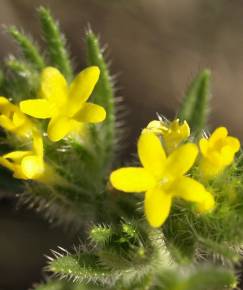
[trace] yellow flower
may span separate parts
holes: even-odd
[[[214,197],[205,189],[203,185],[191,178],[183,175],[192,167],[198,154],[198,150],[196,144],[188,143],[180,146],[167,157],[159,139],[154,133],[148,131],[141,134],[138,143],[138,154],[143,167],[133,167],[121,168],[112,172],[110,179],[111,183],[116,189],[127,192],[145,192],[145,214],[152,227],[160,227],[164,222],[169,214],[173,197],[180,197],[188,201],[196,202],[201,212],[211,211],[214,207]]]
[[[200,168],[202,175],[208,178],[215,176],[219,174],[229,165],[233,162],[235,154],[240,148],[240,143],[238,139],[234,137],[228,136],[228,130],[224,127],[218,127],[212,134],[209,139],[203,138],[199,141],[199,146],[202,154],[202,158],[200,164]]]
[[[6,98],[2,96],[0,96],[0,126],[1,126],[6,130],[14,133],[19,136],[24,137],[30,137],[32,133],[32,129],[34,126],[32,122],[20,111],[19,107],[13,104]]]
[[[44,172],[45,167],[43,159],[43,142],[41,136],[35,132],[33,135],[33,151],[14,151],[4,155],[0,159],[0,164],[5,167],[12,171],[13,171],[13,176],[20,179],[39,179]]]
[[[44,119],[51,118],[47,130],[49,138],[54,142],[61,140],[65,136],[72,131],[76,130],[84,123],[95,123],[103,121],[105,119],[106,113],[103,107],[92,103],[87,103],[86,101],[91,94],[99,77],[100,72],[98,67],[94,66],[87,68],[78,74],[69,87],[63,75],[55,67],[48,67],[44,69],[41,76],[40,99],[25,100],[20,103],[20,107],[23,112],[33,117]]]
[[[149,123],[145,129],[145,131],[149,130],[158,135],[163,135],[164,133],[168,131],[168,127],[165,123],[165,122],[158,120],[154,120],[150,122]]]
[[[171,152],[176,149],[181,142],[182,142],[190,136],[190,128],[187,122],[185,121],[181,124],[179,123],[179,119],[177,119],[173,121],[168,123],[168,124],[162,121],[157,120],[151,121],[148,125],[146,129],[147,129],[153,132],[158,135],[162,135],[165,143],[166,148],[168,152]]]

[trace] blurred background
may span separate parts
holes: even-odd
[[[36,8],[42,5],[49,6],[55,17],[59,19],[62,30],[66,34],[77,71],[85,66],[84,55],[83,34],[89,23],[94,31],[100,35],[102,44],[108,44],[108,56],[112,61],[112,72],[118,75],[118,95],[124,96],[124,101],[129,113],[126,120],[131,138],[127,138],[128,147],[134,149],[136,140],[139,130],[159,112],[169,118],[173,118],[187,86],[195,74],[205,67],[210,68],[213,73],[213,93],[210,123],[212,128],[218,125],[224,125],[228,127],[232,135],[236,135],[243,140],[243,16],[243,0],[125,0],[52,0],[47,1],[33,0],[0,0],[0,24],[5,25],[14,25],[21,27],[41,43],[40,29],[36,12]],[[72,244],[73,237],[69,236],[60,229],[52,227],[32,212],[22,208],[17,211],[15,201],[5,197],[0,198],[0,290],[16,289],[21,290],[30,288],[33,282],[41,281],[41,268],[45,263],[44,255],[49,253],[50,247],[55,249],[58,245],[66,247]],[[16,46],[2,30],[0,37],[0,54],[1,60],[10,53],[16,53]]]

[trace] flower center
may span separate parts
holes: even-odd
[[[166,175],[161,178],[163,179],[160,179],[159,183],[161,187],[162,187],[164,191],[169,191],[169,190],[172,185],[174,181],[174,178],[172,176]]]

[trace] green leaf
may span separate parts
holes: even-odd
[[[50,280],[45,283],[42,283],[38,285],[36,285],[34,289],[37,290],[94,290],[105,289],[99,285],[100,286],[87,285],[79,283],[73,283],[72,281],[56,280]],[[108,289],[106,288],[105,288],[106,290]]]
[[[38,290],[85,290],[86,288],[81,285],[77,284],[75,284],[72,282],[63,281],[57,280],[50,280],[45,283],[42,283],[38,285],[33,289]]]
[[[37,93],[39,86],[39,72],[29,63],[25,61],[14,58],[16,57],[11,56],[4,62],[6,70],[5,77],[2,88],[3,92],[9,97],[13,98],[17,102],[21,101],[22,99],[26,99],[35,97]]]
[[[31,38],[27,36],[22,32],[21,32],[14,26],[10,26],[7,30],[17,43],[21,49],[23,55],[28,62],[29,62],[39,70],[43,69],[44,65],[45,67],[45,62],[39,51],[39,49],[37,45],[33,42]]]
[[[64,75],[68,81],[72,81],[73,74],[72,67],[70,59],[69,54],[66,47],[66,41],[65,37],[61,32],[58,24],[54,19],[48,9],[41,6],[38,10],[43,33],[44,39],[47,45],[47,50],[51,65],[57,67]]]
[[[200,271],[189,277],[186,283],[189,286],[185,287],[185,290],[218,290],[227,289],[226,286],[229,289],[233,288],[237,285],[236,279],[232,271],[228,271],[226,270],[207,267],[207,268]]]
[[[96,238],[95,243],[92,247],[85,249],[85,252],[79,252],[83,249],[78,248],[75,255],[64,252],[64,256],[60,253],[54,252],[55,259],[50,258],[50,263],[48,269],[59,277],[87,284],[97,284],[110,286],[119,286],[124,285],[123,289],[129,289],[129,285],[142,282],[149,275],[154,275],[153,271],[157,271],[163,265],[167,265],[170,269],[170,262],[168,265],[168,256],[165,252],[165,248],[162,242],[161,234],[157,231],[147,238],[143,235],[138,234],[134,235],[134,231],[131,231],[131,227],[129,224],[129,230],[123,223],[116,232],[114,230],[112,235],[108,240],[107,235],[109,234],[105,233],[106,242],[101,241],[99,236],[99,243],[96,242],[99,233],[95,233]],[[127,235],[124,238],[124,233]]]
[[[59,276],[63,278],[73,279],[73,281],[77,281],[80,283],[90,283],[88,282],[94,283],[98,282],[104,284],[108,283],[107,278],[111,278],[109,271],[100,265],[97,256],[91,254],[87,254],[79,254],[79,256],[72,255],[68,255],[60,257],[58,257],[54,260],[50,262],[48,269],[53,272]]]
[[[112,234],[113,233],[111,227],[105,226],[94,226],[90,231],[89,235],[91,240],[96,244],[99,245],[103,246],[104,245],[110,241]]]
[[[105,108],[107,114],[106,119],[101,125],[100,130],[96,130],[97,126],[93,128],[93,139],[98,139],[102,147],[102,156],[105,164],[108,169],[113,159],[114,152],[116,139],[115,132],[115,116],[114,93],[114,89],[112,79],[107,65],[98,39],[93,32],[89,29],[86,33],[85,40],[86,44],[87,56],[87,64],[91,66],[92,65],[98,66],[101,72],[99,80],[95,88],[92,98],[93,102],[102,106]]]
[[[213,267],[209,265],[205,265],[205,266],[198,269],[192,269],[187,265],[186,269],[182,271],[178,269],[171,271],[165,271],[160,274],[158,285],[153,289],[158,290],[173,290],[177,289],[184,290],[213,290],[232,289],[236,287],[237,283],[237,279],[232,271],[230,270],[223,269],[219,267]]]
[[[4,91],[4,82],[5,78],[4,73],[2,68],[0,68],[0,94],[2,95]]]
[[[193,133],[197,136],[201,133],[202,130],[206,127],[210,95],[211,95],[210,86],[211,76],[211,72],[207,69],[199,73],[193,81],[189,87],[187,92],[182,102],[181,107],[178,114],[178,118],[182,121],[185,120],[188,122],[191,129]]]
[[[72,289],[72,287],[68,287],[68,283],[65,281],[51,280],[44,283],[43,283],[36,285],[34,289],[37,290],[67,290]]]

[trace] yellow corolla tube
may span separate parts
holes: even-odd
[[[13,171],[13,176],[16,178],[28,180],[29,179],[37,180],[43,176],[45,170],[45,166],[43,158],[43,143],[42,138],[39,133],[35,132],[33,134],[33,146],[32,150],[26,151],[14,151],[6,154],[0,157],[0,164],[5,167],[12,171]]]
[[[165,144],[166,149],[169,153],[176,149],[178,146],[190,136],[190,128],[187,122],[185,121],[184,120],[181,124],[179,120],[180,119],[177,119],[171,122],[166,122],[158,120],[154,120],[150,122],[147,126],[145,130],[149,130],[158,135],[163,137],[163,140]]]
[[[22,113],[18,106],[15,105],[10,102],[6,97],[0,96],[0,126],[5,129],[5,130],[13,133],[20,137],[26,137],[28,138],[32,136],[32,130],[34,127],[34,125],[25,114]]]
[[[126,192],[145,192],[145,214],[147,219],[151,226],[156,227],[160,227],[165,221],[169,215],[173,198],[178,197],[188,201],[196,203],[200,212],[211,212],[215,205],[214,198],[211,193],[206,190],[204,186],[195,180],[185,175],[193,165],[198,155],[198,150],[196,144],[188,143],[180,146],[167,157],[159,138],[152,131],[144,131],[141,135],[138,141],[138,155],[143,167],[129,167],[117,169],[110,174],[110,181],[114,188]]]
[[[91,66],[80,72],[69,86],[63,75],[61,74],[59,70],[53,67],[48,67],[44,69],[41,75],[41,82],[39,94],[41,99],[34,99],[22,101],[20,104],[21,111],[30,116],[37,118],[45,119],[50,118],[47,133],[51,141],[55,142],[60,140],[71,132],[80,128],[85,123],[97,123],[103,121],[106,116],[106,112],[104,108],[95,104],[86,102],[90,96],[99,78],[100,72],[99,68],[96,66]]]
[[[218,127],[212,134],[208,139],[203,138],[199,141],[199,145],[202,156],[200,163],[200,169],[201,173],[204,177],[209,178],[213,177],[223,172],[226,167],[233,163],[235,154],[239,151],[240,147],[240,143],[238,139],[234,137],[228,136],[228,130],[224,127]]]

